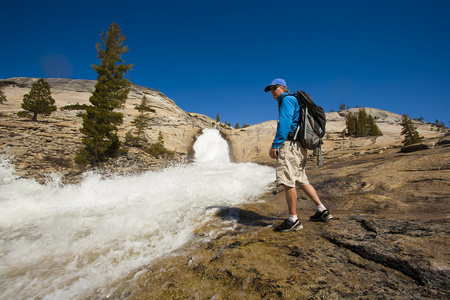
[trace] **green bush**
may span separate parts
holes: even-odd
[[[162,132],[159,132],[157,142],[145,150],[148,153],[154,156],[173,156],[174,154],[174,152],[167,150],[164,145],[164,141],[163,137]]]

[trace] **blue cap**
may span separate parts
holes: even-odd
[[[268,92],[269,91],[271,86],[276,85],[280,85],[288,87],[287,86],[286,81],[280,78],[276,78],[278,79],[274,79],[271,83],[271,84],[265,87],[265,92]]]

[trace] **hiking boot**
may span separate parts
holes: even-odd
[[[294,222],[292,222],[288,219],[287,219],[284,221],[278,227],[277,225],[274,229],[274,231],[284,232],[291,231],[296,231],[302,229],[303,227],[301,223],[298,219]]]
[[[325,222],[330,220],[333,218],[329,211],[330,210],[326,210],[322,212],[316,211],[316,213],[312,216],[310,217],[310,221],[316,222],[319,221]]]

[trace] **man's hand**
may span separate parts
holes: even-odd
[[[272,148],[271,148],[269,152],[269,156],[273,159],[276,159],[278,155],[278,149]]]

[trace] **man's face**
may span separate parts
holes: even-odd
[[[283,90],[281,85],[273,85],[272,87],[271,85],[270,91],[272,95],[272,96],[275,100],[277,99],[283,94],[284,90]]]

